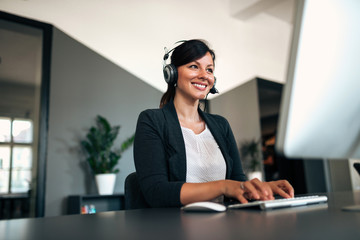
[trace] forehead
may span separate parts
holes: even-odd
[[[212,65],[214,65],[213,59],[210,53],[211,52],[207,52],[204,56],[200,58],[193,61],[193,62],[197,62],[201,64]]]

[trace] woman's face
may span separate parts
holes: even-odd
[[[211,54],[208,52],[201,58],[184,65],[178,67],[178,78],[175,96],[180,95],[184,97],[189,99],[194,100],[204,99],[214,84],[214,75],[213,73],[214,69],[214,65],[213,60]]]

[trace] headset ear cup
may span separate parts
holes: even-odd
[[[177,82],[178,75],[176,67],[172,64],[167,64],[163,69],[164,78],[167,83],[173,85]]]

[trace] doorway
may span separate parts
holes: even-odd
[[[44,193],[47,135],[47,126],[49,83],[51,32],[51,25],[41,23],[2,12],[0,12],[0,94],[1,98],[0,105],[0,219],[5,219],[31,217],[42,217],[44,213]]]

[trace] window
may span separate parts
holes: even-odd
[[[0,117],[0,194],[26,192],[30,189],[33,155],[32,148],[33,150],[33,125],[32,121],[28,119],[24,119]]]

